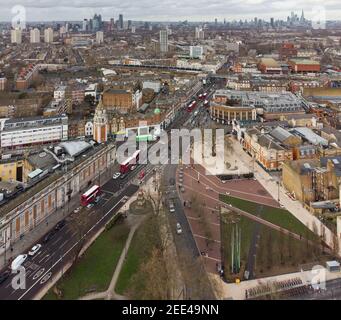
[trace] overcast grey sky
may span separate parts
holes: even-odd
[[[325,9],[327,20],[332,19],[341,19],[341,0],[226,0],[56,0],[0,0],[0,21],[10,21],[14,15],[11,11],[12,7],[16,5],[23,5],[26,9],[27,17],[27,21],[73,20],[80,20],[91,17],[95,13],[101,13],[105,20],[113,17],[117,20],[119,12],[123,14],[125,19],[139,20],[174,21],[182,20],[197,21],[212,21],[214,18],[231,20],[236,19],[249,19],[255,16],[268,19],[272,17],[285,19],[293,11],[300,15],[302,8],[305,12],[305,17],[310,18],[316,14],[316,8],[321,5]]]

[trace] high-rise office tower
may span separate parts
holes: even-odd
[[[30,43],[40,43],[40,30],[37,28],[35,28],[30,30]]]
[[[160,51],[163,52],[168,52],[168,34],[167,30],[163,29],[165,30],[160,30],[159,40],[160,46]]]
[[[44,42],[47,43],[52,43],[53,41],[53,30],[52,28],[48,28],[44,30]]]
[[[20,28],[16,28],[16,29],[11,30],[11,42],[12,44],[16,43],[17,44],[21,44],[22,42],[22,30]]]
[[[119,29],[121,29],[121,31],[124,27],[123,16],[122,14],[119,14],[119,18],[118,25]]]
[[[82,31],[85,31],[83,32],[87,31],[88,27],[88,21],[89,20],[85,19],[83,21],[82,27]]]

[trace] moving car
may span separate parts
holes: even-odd
[[[1,274],[0,275],[0,284],[4,283],[9,277],[11,273],[9,270],[7,270]]]
[[[180,223],[177,223],[176,228],[176,230],[177,234],[181,234],[182,233],[182,229]]]
[[[12,261],[11,265],[11,269],[13,270],[17,270],[26,260],[28,256],[26,255],[28,254],[23,254],[18,256]]]
[[[169,203],[169,211],[172,213],[176,212],[175,211],[174,203],[171,201]]]
[[[40,250],[41,246],[41,244],[36,244],[38,245],[33,246],[29,252],[28,253],[29,256],[33,256]]]
[[[115,174],[114,172],[113,178],[114,180],[118,179],[121,175],[121,173],[120,172],[116,172]]]

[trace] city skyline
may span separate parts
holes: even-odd
[[[13,6],[20,5],[26,8],[27,21],[78,21],[97,13],[102,15],[104,20],[108,20],[112,17],[118,18],[119,14],[123,14],[126,19],[156,21],[177,21],[181,20],[196,21],[213,21],[216,17],[221,23],[225,18],[229,21],[236,20],[252,19],[256,17],[267,20],[272,18],[285,20],[288,15],[293,11],[298,14],[303,10],[307,19],[314,19],[325,10],[325,15],[327,20],[338,20],[340,16],[341,11],[337,6],[337,1],[333,0],[324,1],[323,8],[317,0],[288,1],[284,2],[269,0],[248,0],[244,1],[236,0],[215,0],[209,3],[202,1],[196,2],[194,8],[192,1],[188,0],[180,3],[176,0],[170,0],[152,3],[144,1],[137,1],[133,0],[123,3],[116,1],[110,1],[106,0],[96,1],[90,0],[69,2],[63,0],[58,2],[58,7],[53,1],[47,0],[36,3],[30,0],[25,0],[20,3],[9,4],[4,1],[0,0],[2,10],[0,13],[0,21],[11,21],[16,12],[12,13]],[[164,8],[167,7],[166,14]]]

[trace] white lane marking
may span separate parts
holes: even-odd
[[[51,246],[55,245],[57,243],[64,238],[61,237],[57,239],[53,242],[52,242]]]
[[[49,254],[45,255],[40,261],[39,259],[39,263],[40,263],[45,259],[49,257]]]
[[[59,248],[61,248],[65,246],[69,241],[70,240],[67,240],[61,244]]]
[[[48,274],[63,258],[64,257],[69,254],[87,234],[93,230],[100,222],[106,218],[106,216],[110,214],[122,201],[123,196],[116,204],[115,206],[114,206],[103,216],[101,218],[82,238],[82,239],[78,241],[65,253],[49,268],[43,276],[34,283],[30,287],[17,299],[20,300],[38,284],[44,276]],[[14,292],[16,291],[15,289]]]
[[[49,256],[46,260],[45,262],[46,262],[52,258],[55,254],[55,252],[50,255]]]

